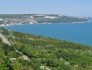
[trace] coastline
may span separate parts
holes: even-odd
[[[16,23],[4,24],[0,24],[0,27],[12,26],[19,25],[31,24],[29,25],[34,24],[83,24],[88,22],[92,22],[92,21],[85,21],[83,22],[66,22],[54,23],[44,23],[46,22],[42,23],[31,23],[33,22],[29,23]]]

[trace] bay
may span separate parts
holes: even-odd
[[[92,22],[88,22],[84,23],[63,23],[49,24],[30,24],[20,25],[10,26],[4,27],[7,29],[20,32],[27,33],[31,34],[38,35],[46,36],[58,39],[65,40],[71,42],[78,43],[90,46],[92,46]]]

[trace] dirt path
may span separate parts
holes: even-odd
[[[0,38],[2,39],[3,43],[7,44],[11,46],[11,44],[10,43],[4,35],[0,33]]]

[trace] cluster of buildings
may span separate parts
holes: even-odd
[[[54,16],[40,15],[34,15],[32,16],[28,16],[20,18],[21,17],[14,18],[16,17],[10,18],[11,17],[7,18],[9,17],[3,18],[5,19],[0,18],[0,26],[8,26],[13,25],[26,24],[33,24],[40,23],[37,21],[42,21],[44,19],[53,19],[58,18]],[[44,20],[43,23],[45,23]],[[37,19],[40,18],[42,19]]]
[[[65,16],[59,15],[51,15],[47,14],[49,15],[44,14],[40,15],[42,14],[18,14],[20,15],[16,14],[11,14],[13,15],[1,15],[0,18],[0,26],[8,26],[13,25],[26,24],[33,24],[40,23],[45,24],[50,23],[54,23],[67,22],[75,22],[73,23],[77,22],[81,22],[88,21],[86,19],[82,18],[77,18]]]

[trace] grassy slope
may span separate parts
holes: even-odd
[[[87,46],[84,46],[79,44],[75,44],[70,42],[65,42],[67,41],[60,40],[44,37],[32,35],[16,32],[8,31],[4,29],[3,28],[3,32],[2,33],[7,37],[10,42],[11,42],[12,46],[9,46],[2,43],[2,41],[0,41],[0,69],[4,70],[5,67],[5,70],[11,70],[9,69],[14,70],[41,70],[41,66],[45,66],[45,68],[50,68],[48,69],[55,70],[62,70],[60,69],[65,70],[91,70],[92,68],[92,48]],[[27,57],[31,60],[30,61],[26,60],[24,60],[22,56],[24,55],[29,56]],[[9,59],[12,58],[16,58],[16,60],[10,61]],[[20,51],[20,52],[15,51],[17,50]],[[20,53],[21,51],[23,53]],[[47,69],[43,69],[45,70]]]

